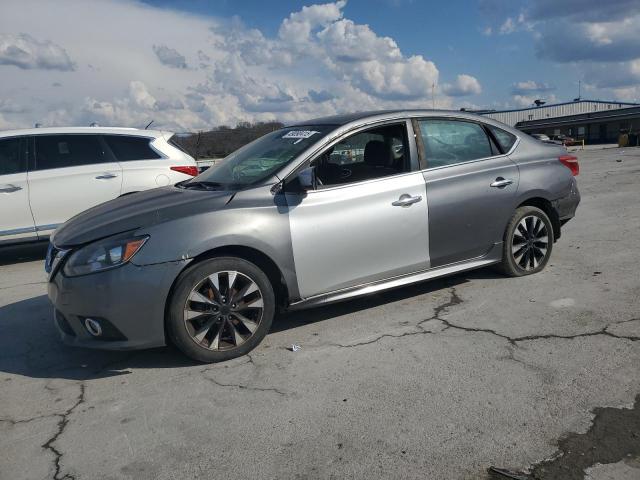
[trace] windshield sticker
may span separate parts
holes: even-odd
[[[317,133],[321,133],[317,131],[305,130],[300,130],[296,131],[291,131],[286,134],[281,138],[286,139],[298,139],[294,144],[296,144],[302,140],[310,137]]]

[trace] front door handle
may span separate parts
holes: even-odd
[[[399,199],[393,202],[392,203],[393,206],[408,207],[415,203],[419,202],[422,200],[422,196],[411,196],[407,194],[404,194],[399,197]]]
[[[9,185],[4,185],[0,186],[0,193],[12,193],[23,189],[21,187],[11,184],[7,184]]]
[[[116,174],[110,173],[104,173],[104,174],[96,176],[95,178],[101,180],[105,179],[109,179],[116,178],[117,176]]]
[[[498,177],[494,182],[490,184],[490,187],[498,188],[502,188],[507,186],[513,184],[513,180],[509,179],[505,179],[502,177]]]

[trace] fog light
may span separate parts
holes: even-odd
[[[84,322],[84,324],[86,329],[92,336],[97,337],[101,335],[102,333],[102,329],[99,322],[90,318],[86,318]]]

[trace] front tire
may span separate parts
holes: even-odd
[[[529,206],[525,206],[517,208],[506,228],[503,244],[503,256],[502,261],[497,268],[506,275],[516,277],[537,273],[544,269],[549,260],[552,251],[554,240],[554,235],[551,221],[545,212],[537,207]]]
[[[275,312],[275,297],[273,288],[266,274],[251,262],[235,257],[218,257],[205,260],[189,268],[179,276],[167,313],[167,330],[171,340],[184,354],[197,361],[208,363],[228,360],[244,355],[253,349],[263,340],[270,328]]]

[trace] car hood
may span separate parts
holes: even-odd
[[[50,240],[59,248],[73,247],[123,232],[151,226],[178,218],[222,208],[233,198],[234,192],[228,191],[211,191],[179,188],[172,186],[127,195],[89,209],[75,216],[58,228]]]

